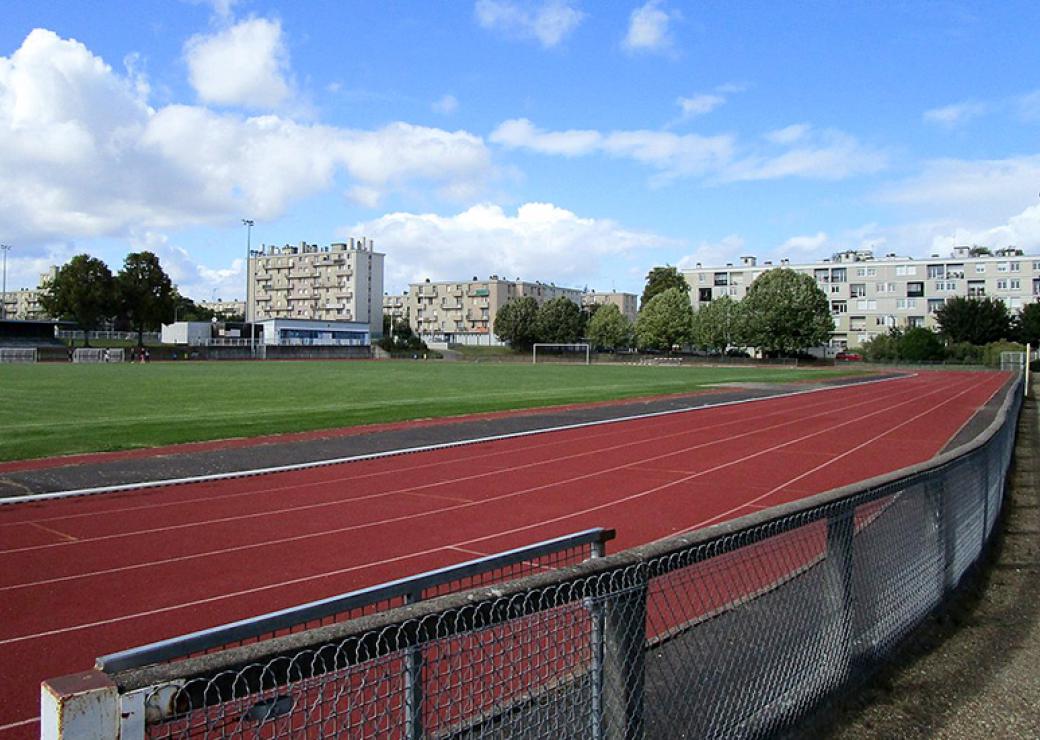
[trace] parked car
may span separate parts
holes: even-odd
[[[862,355],[857,353],[847,352],[840,352],[836,354],[835,359],[837,361],[862,361]]]

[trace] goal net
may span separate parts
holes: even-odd
[[[0,363],[33,363],[37,362],[37,348],[0,348]]]
[[[586,343],[535,343],[532,350],[532,362],[535,364],[548,361],[557,362],[579,362],[587,365],[590,364],[590,345]]]
[[[105,362],[105,350],[101,348],[76,348],[73,353],[73,363],[100,363]]]
[[[106,362],[115,363],[119,363],[124,362],[124,349],[120,348],[107,349],[108,351]]]

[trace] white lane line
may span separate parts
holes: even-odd
[[[683,479],[641,491],[606,503],[531,524],[521,526],[451,544],[441,545],[421,551],[347,567],[319,574],[314,574],[271,584],[218,595],[130,614],[13,637],[0,639],[0,646],[117,623],[174,611],[315,580],[431,554],[447,548],[461,547],[528,530],[534,529],[609,508],[647,496],[704,475],[754,459],[787,446],[798,443],[819,435],[831,433],[835,429],[862,421],[862,419],[890,412],[905,405],[919,401],[947,390],[947,386],[943,386],[930,392],[879,410],[773,446],[689,476]],[[502,499],[549,487],[557,484],[547,484],[531,489],[497,497],[491,500]],[[605,472],[612,472],[631,466],[623,465]],[[440,511],[466,508],[465,504]],[[675,454],[671,452],[659,457]],[[344,531],[357,527],[347,527]]]
[[[707,431],[735,425],[747,424],[747,419],[735,419],[730,421],[656,436],[652,438],[629,441],[607,447],[598,447],[588,450],[454,478],[385,491],[256,512],[228,516],[136,530],[123,530],[111,534],[80,538],[74,542],[69,541],[0,549],[0,556],[30,551],[35,551],[76,544],[87,544],[104,541],[156,534],[208,525],[236,522],[271,516],[279,516],[321,508],[334,507],[395,496],[399,494],[408,494],[506,474],[541,466],[552,466],[568,460],[598,455],[626,448],[650,444],[659,444],[663,440],[692,435],[701,435]],[[337,482],[351,480],[350,476],[342,478],[288,486],[292,490],[314,487],[325,487]],[[791,413],[789,408],[762,414],[758,419],[762,419]],[[810,409],[831,404],[834,400],[829,399],[807,405],[801,409]],[[912,389],[899,387],[892,395],[901,395]],[[850,407],[843,401],[843,408]],[[869,402],[875,402],[877,398],[871,398]]]
[[[28,582],[8,585],[0,587],[0,592],[16,590],[135,570],[275,545],[279,545],[401,522],[482,505],[588,479],[624,469],[634,468],[652,461],[730,441],[794,424],[804,424],[806,420],[821,417],[860,406],[878,403],[876,397],[857,404],[845,404],[839,409],[831,409],[821,413],[787,421],[767,427],[761,427],[739,434],[712,440],[669,452],[562,480],[554,481],[480,500],[412,514],[396,516],[335,529],[258,542],[155,560]],[[888,397],[896,397],[915,390],[911,388],[892,393]],[[121,535],[110,535],[90,541],[113,539]],[[35,550],[41,547],[31,547],[20,550]],[[17,552],[9,549],[5,554]],[[944,391],[944,387],[932,393]]]
[[[0,731],[3,731],[25,726],[39,722],[39,716],[3,725],[0,725]]]
[[[226,473],[204,475],[120,485],[78,489],[25,496],[0,498],[0,505],[14,505],[74,497],[215,481],[310,469],[314,468],[463,446],[498,440],[520,438],[557,431],[576,429],[679,414],[706,408],[715,408],[748,403],[764,399],[754,398],[640,414],[595,421],[578,423],[451,442],[352,456]],[[869,381],[779,394],[768,398],[785,398],[830,390],[884,382],[900,378],[883,378]]]
[[[932,407],[898,424],[868,440],[799,475],[765,493],[750,500],[739,506],[690,526],[677,533],[679,535],[685,534],[730,516],[744,507],[754,505],[786,487],[815,473],[859,450],[876,442],[885,436],[931,413],[976,388],[974,384],[964,390]],[[771,508],[767,506],[761,508]]]

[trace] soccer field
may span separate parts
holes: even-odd
[[[835,376],[832,369],[649,367],[610,365],[573,365],[481,364],[434,362],[188,362],[176,363],[85,365],[47,364],[0,366],[0,461],[64,454],[128,449],[187,442],[324,429],[375,423],[694,391],[710,384],[738,381],[779,382]]]

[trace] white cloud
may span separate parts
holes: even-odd
[[[790,237],[778,247],[777,252],[786,256],[796,252],[809,253],[816,253],[822,247],[828,243],[828,237],[826,233],[821,231],[813,235],[802,235]]]
[[[781,145],[791,145],[806,138],[812,128],[807,124],[801,124],[794,124],[781,129],[770,131],[765,134],[765,138],[770,142]]]
[[[284,103],[293,92],[289,79],[289,56],[282,37],[282,29],[279,21],[260,18],[251,18],[211,35],[195,35],[185,45],[185,55],[188,65],[190,81],[202,102],[226,105],[235,105],[255,109],[273,109]]]
[[[386,252],[387,290],[400,291],[410,282],[420,282],[426,278],[433,280],[495,274],[508,279],[540,280],[573,287],[583,287],[585,282],[600,276],[600,261],[614,261],[643,249],[671,244],[669,240],[651,233],[631,231],[610,220],[581,217],[570,211],[548,203],[527,203],[519,207],[514,215],[493,204],[477,205],[455,215],[394,213],[342,230],[343,235],[363,233],[374,239],[380,250]]]
[[[1035,122],[1040,121],[1040,89],[1020,96],[1016,100],[1016,105],[1020,117],[1027,122]]]
[[[925,122],[948,128],[954,128],[987,113],[991,107],[983,103],[969,101],[924,111],[923,118]]]
[[[575,157],[599,153],[618,158],[630,159],[656,169],[659,173],[653,184],[661,184],[677,177],[702,176],[725,182],[800,177],[827,180],[837,180],[856,175],[874,173],[887,166],[888,158],[885,153],[865,147],[850,135],[834,130],[814,131],[804,124],[769,134],[776,143],[787,141],[799,146],[777,153],[773,152],[751,153],[737,159],[738,145],[732,135],[703,136],[696,134],[681,135],[666,131],[637,130],[603,133],[593,130],[543,131],[526,118],[504,121],[489,137],[489,141],[511,149],[525,149],[548,155]]]
[[[669,132],[643,130],[610,132],[605,134],[592,130],[573,130],[558,132],[548,132],[538,129],[528,119],[514,119],[501,124],[489,137],[490,141],[512,149],[527,149],[544,154],[573,157],[601,153],[614,157],[631,159],[654,168],[667,178],[708,173],[730,158],[733,146],[732,138],[726,135],[706,137],[695,134],[680,135]]]
[[[724,96],[716,94],[699,94],[688,98],[680,97],[677,101],[681,109],[683,118],[688,119],[697,116],[706,114],[716,109],[726,102]]]
[[[951,212],[966,220],[991,223],[1002,220],[1035,202],[1040,185],[1040,154],[999,160],[967,160],[945,159],[931,161],[924,164],[920,175],[888,186],[876,196],[881,202],[905,206],[919,212],[947,217]]]
[[[563,0],[547,0],[536,7],[526,3],[519,3],[512,0],[477,0],[474,7],[476,18],[480,26],[486,29],[502,32],[515,37],[536,39],[545,48],[557,46],[564,38],[576,29],[584,19],[585,14],[573,7],[573,3]]]
[[[719,177],[725,181],[749,181],[797,177],[826,180],[839,180],[854,176],[879,172],[888,166],[888,155],[884,152],[866,147],[851,135],[836,130],[811,131],[797,127],[789,127],[770,134],[774,143],[800,145],[777,154],[771,153],[753,154],[731,164]]]
[[[187,0],[194,5],[206,5],[211,7],[214,13],[218,18],[225,19],[230,17],[235,6],[240,0]]]
[[[661,0],[649,0],[647,3],[632,11],[627,32],[622,42],[622,47],[629,52],[641,52],[664,53],[672,51],[675,44],[669,28],[671,21],[680,17],[679,12],[663,10]]]
[[[167,229],[202,223],[220,223],[244,214],[260,219],[277,218],[293,201],[332,187],[340,176],[346,177],[356,199],[372,204],[389,192],[405,190],[413,181],[429,182],[447,196],[477,193],[491,171],[490,153],[480,136],[395,122],[376,130],[358,130],[300,123],[275,115],[249,117],[212,111],[200,106],[170,105],[154,110],[147,101],[147,86],[136,76],[122,77],[80,43],[36,29],[10,57],[0,57],[0,171],[20,174],[0,187],[0,222],[10,225],[5,238],[21,242],[96,236],[124,236],[132,229]]]
[[[458,108],[458,100],[454,95],[446,94],[432,104],[432,110],[437,113],[444,115],[449,115],[454,113]]]
[[[695,269],[698,265],[711,266],[719,266],[731,263],[735,264],[744,253],[745,245],[745,239],[737,234],[730,234],[715,242],[701,241],[691,253],[680,258],[676,266],[682,269]]]

